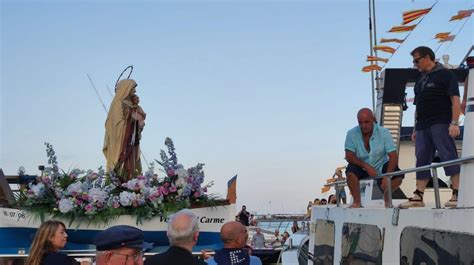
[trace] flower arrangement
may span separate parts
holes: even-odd
[[[47,150],[48,162],[50,166],[45,168],[41,176],[21,190],[17,200],[20,207],[38,215],[42,219],[48,214],[58,217],[68,218],[71,222],[75,220],[88,220],[92,222],[106,222],[121,215],[129,214],[137,217],[137,223],[150,219],[157,215],[165,215],[183,208],[195,206],[212,206],[220,202],[212,196],[207,194],[207,189],[212,186],[213,182],[204,185],[204,177],[203,164],[200,163],[186,170],[178,161],[173,142],[170,138],[166,138],[165,143],[168,152],[161,150],[161,161],[155,160],[162,167],[165,174],[162,178],[154,173],[154,162],[146,173],[123,183],[120,182],[120,178],[113,172],[106,173],[101,167],[98,172],[75,169],[67,173],[60,173],[53,147],[49,143],[45,143]]]

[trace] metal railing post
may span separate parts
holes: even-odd
[[[392,181],[391,177],[385,177],[383,178],[388,179],[388,182],[386,187],[387,195],[389,201],[388,202],[387,208],[393,208],[392,199],[392,194],[391,179]],[[385,198],[384,199],[385,201]]]
[[[335,192],[336,199],[336,203],[337,207],[340,207],[340,197],[339,188],[339,184],[335,184],[336,194]],[[330,203],[329,201],[328,203]]]
[[[441,208],[440,197],[439,190],[439,186],[437,172],[437,168],[433,168],[431,169],[432,173],[432,178],[434,191],[435,199],[436,208],[438,209]]]

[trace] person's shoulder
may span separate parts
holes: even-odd
[[[452,78],[457,79],[457,78],[455,74],[452,70],[445,68],[443,68],[436,71],[434,73],[442,78],[442,79],[447,78]]]
[[[386,133],[384,134],[389,133],[390,135],[390,131],[386,128],[376,123],[375,125],[374,123],[374,128],[375,128],[381,133]]]
[[[217,265],[217,264],[214,259],[214,257],[212,257],[206,260],[207,265]]]
[[[259,257],[255,256],[250,256],[250,265],[261,265],[262,263]]]
[[[360,132],[359,126],[356,126],[352,128],[347,131],[347,135],[352,135],[356,134]]]
[[[152,256],[147,257],[144,263],[144,265],[148,265],[157,264],[164,259],[165,254],[164,253],[160,253]]]
[[[69,265],[75,264],[75,260],[72,258],[63,253],[57,252],[51,252],[47,254],[46,254],[41,264],[44,265],[62,264]]]

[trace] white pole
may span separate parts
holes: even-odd
[[[467,103],[465,116],[464,123],[464,130],[462,152],[462,157],[473,156],[474,154],[474,68],[469,69],[469,75],[467,95]],[[469,162],[471,163],[462,164],[461,167],[458,204],[457,207],[474,207],[474,192],[472,192],[472,187],[474,187],[474,162]]]

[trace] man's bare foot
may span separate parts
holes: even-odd
[[[361,204],[359,203],[355,203],[351,204],[348,208],[361,208]]]

